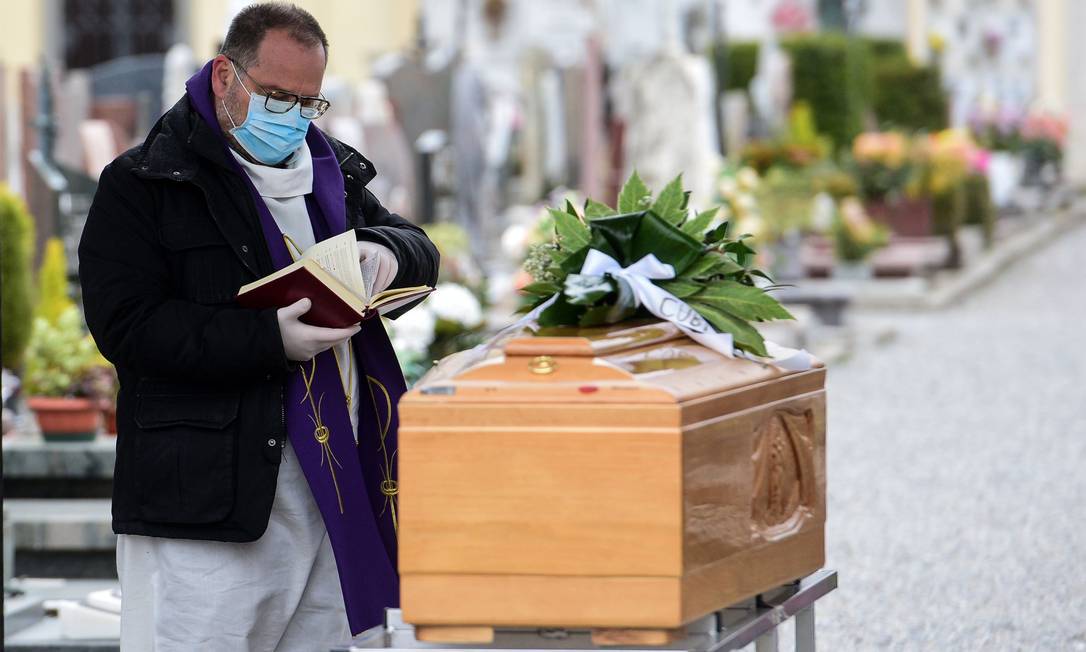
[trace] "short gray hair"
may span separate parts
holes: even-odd
[[[264,2],[247,6],[236,15],[231,22],[220,52],[244,68],[248,68],[256,63],[258,49],[268,30],[277,29],[285,30],[291,38],[304,45],[313,46],[322,45],[327,59],[329,45],[326,35],[315,18],[308,12],[296,5],[276,2]]]

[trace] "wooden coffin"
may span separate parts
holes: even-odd
[[[794,372],[723,356],[692,342],[665,321],[603,330],[553,330],[544,337],[507,336],[489,347],[448,357],[401,400],[399,438],[401,603],[404,620],[419,626],[449,626],[452,632],[495,626],[670,629],[807,574],[823,566],[825,506],[825,368]]]

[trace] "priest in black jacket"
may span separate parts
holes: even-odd
[[[308,244],[353,229],[360,259],[377,270],[376,289],[435,284],[439,254],[422,230],[384,208],[365,185],[377,174],[369,160],[310,124],[329,107],[320,90],[328,54],[328,41],[314,17],[292,5],[270,3],[248,6],[232,22],[221,53],[188,82],[186,95],[159,120],[143,144],[123,154],[103,171],[79,248],[80,274],[87,323],[103,354],[116,365],[120,381],[113,518],[122,588],[122,650],[308,650],[378,623],[384,607],[397,606],[396,541],[395,402],[405,387],[379,318],[345,329],[320,329],[301,322],[308,299],[279,309],[244,310],[233,301],[239,287],[285,266]]]

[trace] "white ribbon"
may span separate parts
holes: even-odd
[[[654,284],[652,280],[674,279],[676,273],[671,265],[663,263],[653,254],[649,254],[624,269],[614,258],[596,249],[590,249],[580,272],[581,275],[598,276],[608,275],[626,281],[634,292],[636,304],[643,305],[655,316],[673,323],[689,337],[705,346],[729,357],[733,357],[734,344],[732,334],[718,332],[693,308],[667,291]]]
[[[732,334],[719,332],[692,307],[651,281],[675,278],[674,266],[663,263],[652,253],[624,268],[612,257],[596,249],[590,249],[580,272],[581,275],[600,276],[605,274],[625,280],[633,290],[637,304],[643,305],[655,316],[673,323],[689,337],[701,344],[730,358],[736,354]],[[767,359],[738,351],[739,356],[756,361],[769,362],[786,370],[801,371],[812,367],[813,358],[807,351],[788,348],[766,341]]]

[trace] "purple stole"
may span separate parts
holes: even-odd
[[[322,515],[334,553],[351,633],[356,634],[383,621],[385,608],[399,605],[399,583],[396,553],[396,498],[397,402],[406,389],[397,358],[380,319],[366,319],[352,341],[359,389],[358,420],[358,444],[354,440],[346,397],[332,349],[303,364],[286,381],[284,401],[287,434]],[[305,198],[316,242],[346,231],[343,176],[335,155],[322,133],[311,125],[306,140],[313,158],[314,190]],[[251,191],[270,256],[276,270],[291,264],[292,258],[271,213],[242,168],[227,154]],[[222,137],[210,100],[210,62],[187,83],[190,100],[208,125]]]

